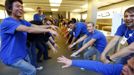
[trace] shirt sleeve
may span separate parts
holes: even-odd
[[[84,31],[82,32],[88,36],[90,36],[90,34],[88,30],[86,25],[83,25],[82,31]]]
[[[100,39],[101,39],[101,38],[104,34],[101,32],[97,30],[95,30],[93,35],[92,38],[97,40]]]
[[[34,14],[33,19],[34,20],[36,20],[36,14]]]
[[[125,34],[126,30],[126,29],[125,25],[120,25],[122,26],[119,26],[115,34],[115,35],[122,36]]]
[[[76,38],[80,35],[81,29],[79,25],[77,28],[76,26],[76,30],[75,28],[74,32],[75,33],[74,36]]]
[[[13,34],[15,33],[16,29],[20,24],[14,21],[4,20],[3,21],[1,25],[2,30],[4,33]]]
[[[33,25],[31,23],[24,20],[25,23],[23,24],[30,27],[31,26]]]
[[[97,32],[97,34],[93,35],[92,39],[96,39],[96,40],[100,38],[101,34],[100,36]]]
[[[123,65],[117,64],[118,65],[110,64],[103,64],[102,62],[87,60],[73,60],[72,62],[72,66],[84,68],[88,70],[100,73],[104,75],[120,75]]]

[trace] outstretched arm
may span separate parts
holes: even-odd
[[[123,65],[118,64],[114,65],[116,64],[105,64],[101,62],[89,60],[71,60],[63,56],[62,56],[58,58],[57,61],[58,62],[64,64],[62,67],[62,68],[66,68],[72,66],[83,68],[85,68],[85,69],[100,73],[103,75],[120,75],[121,73],[121,71],[123,67]]]
[[[111,49],[117,44],[120,38],[120,36],[114,36],[114,37],[106,47],[102,53],[101,56],[101,60],[104,61],[106,60],[106,56],[105,58],[106,55],[110,50]]]
[[[58,27],[53,25],[43,25],[37,26],[39,25],[32,24],[32,27],[42,28],[47,29],[47,28],[51,28],[55,30],[59,28]]]
[[[90,40],[85,44],[78,50],[71,55],[72,57],[77,55],[77,54],[81,52],[87,48],[93,45],[96,40],[96,39],[91,38],[93,39]]]
[[[62,66],[62,68],[66,68],[71,66],[72,64],[72,60],[67,58],[63,56],[57,58],[57,62],[65,64]]]
[[[85,35],[80,38],[75,42],[70,45],[69,44],[69,48],[71,48],[82,41],[88,36],[86,35]]]
[[[126,56],[132,53],[134,53],[134,42],[132,43],[128,46],[120,50],[111,56],[110,55],[110,59],[115,60],[122,57]]]
[[[38,27],[32,27],[34,26],[29,27],[27,26],[21,25],[16,28],[17,31],[21,31],[31,33],[38,33],[36,34],[40,33],[44,33],[49,32],[52,34],[57,35],[59,34],[55,31],[50,29],[46,29]]]

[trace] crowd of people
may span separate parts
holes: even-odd
[[[29,22],[23,19],[24,12],[23,8],[23,4],[22,0],[6,0],[5,3],[5,7],[7,14],[8,12],[9,17],[5,18],[1,23],[0,32],[1,30],[1,42],[0,59],[4,64],[13,68],[20,70],[20,75],[35,75],[37,74],[36,70],[41,70],[44,68],[41,66],[37,64],[50,59],[52,58],[49,55],[48,49],[51,48],[55,54],[58,50],[58,46],[55,41],[55,37],[59,35],[57,32],[58,30],[62,30],[60,35],[63,35],[65,39],[67,37],[66,44],[70,44],[69,45],[67,50],[72,52],[71,57],[77,57],[79,54],[82,59],[80,60],[69,59],[63,56],[57,58],[57,62],[66,64],[61,68],[67,68],[65,67],[73,66],[80,67],[100,73],[103,75],[134,75],[134,46],[134,7],[131,7],[125,10],[124,15],[124,24],[120,25],[117,30],[114,37],[113,38],[108,44],[107,39],[107,37],[99,30],[95,28],[95,23],[91,22],[78,22],[74,17],[70,20],[66,19],[63,19],[59,20],[59,23],[57,27],[57,23],[54,19],[46,17],[46,16],[43,12],[41,7],[37,7],[37,13],[33,16],[33,20]],[[128,46],[122,48],[118,51],[113,54],[109,54],[110,50],[115,47],[118,42],[123,45],[128,42]],[[93,57],[95,54],[95,60]],[[43,60],[42,58],[43,55]]]

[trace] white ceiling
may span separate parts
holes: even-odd
[[[84,11],[88,9],[86,8],[87,6],[83,8],[82,6],[87,4],[87,1],[89,0],[62,0],[61,6],[59,7],[59,11],[72,11],[78,9],[81,11]],[[24,4],[24,9],[27,11],[35,11],[38,6],[42,8],[43,8],[43,10],[47,11],[51,11],[51,8],[58,8],[56,7],[50,7],[50,5],[49,0],[23,0]],[[97,0],[97,6],[99,7],[111,4],[112,3],[116,3],[122,1],[127,1],[125,0]],[[0,4],[4,5],[5,0],[0,0]]]

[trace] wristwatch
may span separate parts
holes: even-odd
[[[110,60],[110,56],[106,56],[106,60],[107,59],[112,62],[114,62],[111,58]]]

